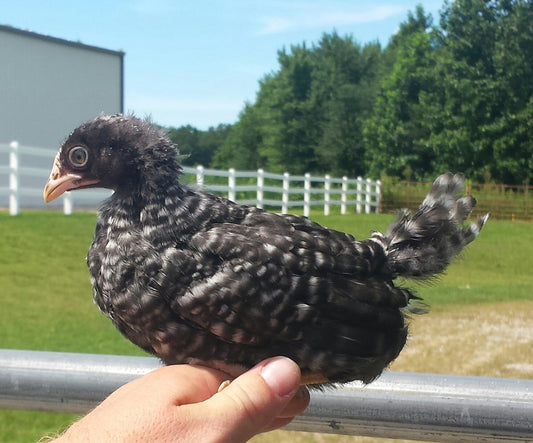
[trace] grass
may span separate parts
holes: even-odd
[[[0,214],[0,286],[2,290],[2,308],[0,315],[3,333],[0,337],[0,348],[11,348],[106,353],[139,353],[134,346],[122,340],[120,336],[92,303],[91,291],[85,257],[92,238],[95,220],[95,214],[83,213],[68,217],[57,212],[38,212],[25,212],[17,217],[11,217],[4,213]]]
[[[476,241],[467,247],[460,257],[452,263],[445,274],[430,284],[408,284],[433,306],[469,303],[497,302],[507,300],[532,300],[531,289],[533,285],[533,275],[530,271],[530,256],[533,244],[533,225],[528,223],[494,220],[489,221]],[[327,217],[318,215],[312,216],[314,220],[329,227],[354,234],[358,239],[367,237],[372,229],[383,231],[395,216],[380,214],[368,214],[370,215],[349,216],[335,215]]]
[[[95,220],[95,213],[77,213],[68,217],[57,212],[27,211],[16,217],[11,217],[5,212],[0,211],[0,298],[2,302],[0,348],[9,348],[137,355],[144,354],[123,338],[93,304],[85,257],[92,238]],[[415,284],[416,291],[433,306],[434,313],[421,318],[421,323],[430,322],[422,334],[413,333],[413,337],[439,335],[443,330],[450,331],[457,324],[467,325],[476,318],[476,312],[505,312],[511,305],[516,315],[531,312],[531,289],[533,285],[529,255],[533,248],[533,225],[491,220],[480,236],[450,268],[447,274],[432,284]],[[52,433],[65,426],[73,419],[72,415],[2,410],[0,414],[0,440],[8,442],[36,441],[42,435]],[[366,238],[372,229],[384,230],[394,216],[377,214],[363,215],[332,215],[328,217],[314,214],[313,219],[332,228],[352,233],[358,238]],[[426,366],[403,364],[398,370],[433,370]],[[428,345],[429,349],[438,349],[427,353],[425,360],[435,361],[439,347]],[[530,341],[520,348],[512,348],[507,352],[516,354],[532,347]],[[292,441],[347,441],[329,439],[299,440],[298,434],[292,434]],[[431,325],[442,317],[444,323],[433,330]],[[503,376],[520,376],[520,373],[501,371]],[[482,373],[477,366],[470,371],[476,375]],[[494,358],[502,363],[506,358],[506,354]],[[449,368],[439,363],[436,367]]]

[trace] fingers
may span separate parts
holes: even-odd
[[[307,407],[310,401],[310,397],[308,389],[304,386],[300,386],[291,400],[285,407],[282,411],[278,413],[277,418],[293,418],[297,415],[301,414]]]
[[[275,357],[261,363],[236,379],[227,387],[213,396],[209,401],[203,403],[203,407],[208,406],[208,415],[211,419],[211,425],[218,430],[222,440],[226,437],[235,442],[246,441],[257,433],[276,429],[289,423],[294,416],[304,411],[309,402],[309,394],[305,388],[299,389],[301,375],[298,366],[290,359],[283,357]]]
[[[140,395],[145,395],[149,398],[161,399],[164,398],[171,400],[173,405],[178,406],[193,403],[201,402],[211,397],[221,383],[229,377],[226,373],[206,367],[189,365],[174,365],[158,368],[145,376],[135,380],[129,384],[124,386],[112,395],[116,396],[121,390],[134,391]]]
[[[258,433],[279,428],[289,423],[294,416],[304,411],[309,402],[309,394],[306,388],[299,388],[301,376],[298,366],[291,360],[284,357],[277,357],[262,362],[230,383],[227,387],[217,393],[218,386],[229,377],[226,373],[204,367],[185,365],[170,366],[158,369],[121,387],[92,411],[69,428],[57,441],[67,442],[90,441],[151,441],[173,441],[178,438],[182,441],[220,441],[245,442]]]
[[[297,391],[295,395],[283,410],[277,414],[277,417],[267,426],[260,431],[262,432],[266,432],[278,429],[288,424],[298,415],[305,411],[305,410],[309,404],[310,398],[308,389],[305,387],[300,387]]]

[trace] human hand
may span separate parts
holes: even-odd
[[[260,433],[276,429],[287,424],[297,415],[304,411],[309,402],[309,393],[305,387],[299,388],[301,374],[297,365],[286,357],[276,357],[264,361],[232,381],[227,387],[218,392],[218,388],[229,376],[223,372],[201,366],[185,365],[167,366],[154,371],[119,388],[98,406],[68,429],[64,434],[54,441],[58,443],[87,442],[220,442],[243,442]]]

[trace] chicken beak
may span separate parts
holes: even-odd
[[[75,174],[67,173],[69,174],[62,174],[61,171],[59,159],[59,152],[55,158],[51,173],[43,191],[43,198],[46,203],[49,203],[67,191],[95,184],[99,180],[84,180],[82,176]]]

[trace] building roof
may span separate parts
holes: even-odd
[[[0,25],[0,31],[2,31],[25,36],[32,38],[39,39],[59,44],[100,52],[118,56],[123,57],[125,53],[121,50],[117,51],[103,48],[63,39],[45,35],[30,31],[20,29],[13,27],[9,25]]]

